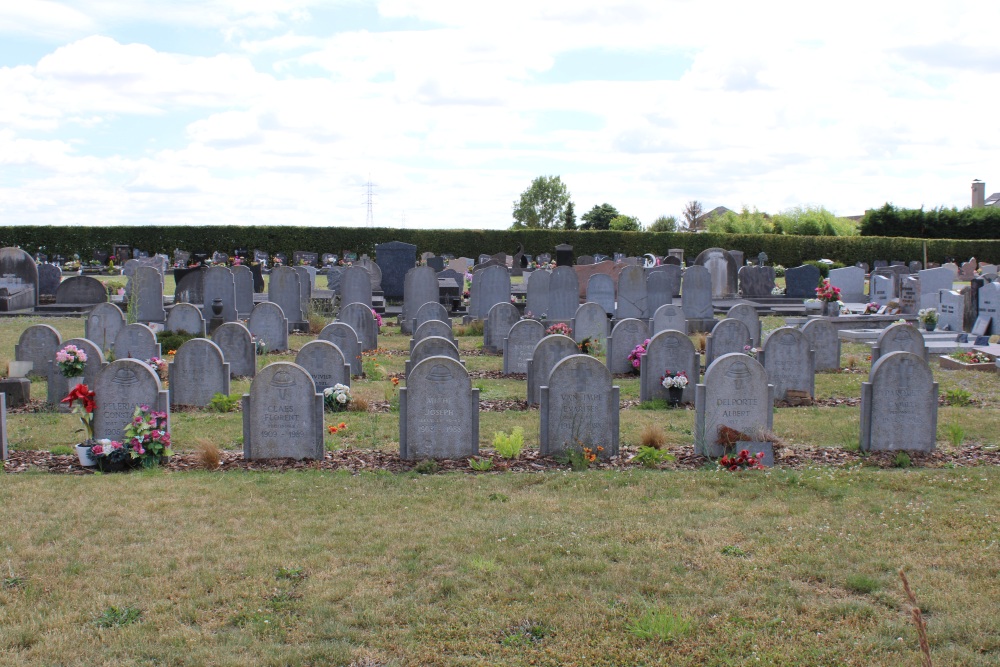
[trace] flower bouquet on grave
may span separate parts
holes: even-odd
[[[158,357],[153,357],[150,359],[143,362],[152,369],[156,373],[160,380],[168,380],[168,364],[165,360]]]
[[[920,322],[926,326],[929,325],[936,325],[938,321],[938,313],[936,308],[926,308],[918,311],[918,318]]]
[[[381,330],[383,324],[383,320],[380,314],[373,309],[371,309],[372,314],[376,324],[378,330]]]
[[[337,412],[347,410],[351,400],[351,392],[349,387],[343,384],[338,383],[331,387],[325,388],[323,393],[324,397],[324,406],[328,411]]]
[[[644,342],[635,346],[629,354],[627,358],[632,367],[634,373],[640,373],[641,359],[646,353],[650,341],[647,337]]]
[[[561,322],[554,324],[546,329],[546,335],[550,335],[559,334],[567,336],[572,337],[572,329],[565,323]]]
[[[877,314],[880,307],[878,303],[872,302],[866,304],[865,310],[863,314],[868,315]]]
[[[965,364],[986,364],[991,363],[995,360],[985,353],[974,351],[957,351],[947,355],[951,358]]]
[[[102,472],[115,472],[137,467],[151,468],[160,464],[164,458],[172,455],[170,435],[167,429],[167,416],[165,412],[153,411],[146,404],[135,407],[132,417],[126,425],[123,432],[123,442],[106,439],[96,441],[90,448],[90,455]]]
[[[685,371],[672,372],[668,368],[660,379],[660,384],[668,390],[669,402],[671,406],[676,406],[680,405],[684,388],[689,385],[689,379]]]
[[[757,359],[757,349],[749,345],[745,345],[743,350],[746,355],[752,358]]]
[[[82,377],[84,374],[85,364],[87,360],[87,354],[75,345],[70,344],[65,346],[56,353],[55,358],[61,373],[64,377],[69,378]]]
[[[734,472],[738,471],[751,469],[764,470],[765,466],[761,462],[763,458],[763,452],[759,452],[755,455],[751,455],[750,451],[746,449],[741,449],[738,454],[734,456],[724,455],[719,459],[718,464],[720,469],[727,469]]]
[[[835,302],[840,300],[841,290],[837,287],[831,285],[829,279],[823,279],[821,285],[815,289],[818,300],[825,302]]]
[[[96,403],[94,399],[95,393],[88,388],[86,384],[79,384],[72,388],[70,392],[60,402],[70,404],[72,413],[78,414],[83,425],[86,436],[85,443],[93,440],[94,432],[93,417],[93,413],[96,407]]]

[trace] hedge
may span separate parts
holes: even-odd
[[[890,204],[886,204],[881,208],[867,211],[860,225],[861,234],[869,236],[915,236],[932,239],[994,239],[1000,237],[1000,207],[995,206],[976,208],[937,208],[926,211],[922,209],[905,209],[897,208]]]
[[[371,228],[264,226],[127,226],[98,227],[0,226],[0,246],[18,246],[32,254],[40,251],[69,257],[76,253],[88,261],[95,250],[110,250],[115,243],[172,256],[173,249],[232,252],[235,248],[260,249],[270,253],[283,252],[289,256],[296,250],[339,253],[347,250],[374,255],[375,245],[394,240],[416,244],[417,252],[450,253],[474,258],[481,254],[514,253],[521,242],[529,255],[553,251],[558,243],[572,244],[576,255],[624,253],[633,257],[647,253],[664,255],[672,248],[684,248],[686,258],[692,258],[706,248],[719,247],[743,251],[748,259],[756,258],[761,251],[767,254],[769,263],[796,266],[809,259],[827,258],[850,266],[860,261],[873,264],[876,259],[907,261],[923,260],[923,240],[915,238],[860,236],[827,237],[821,236],[750,235],[559,230],[427,230]],[[955,258],[961,261],[973,256],[979,259],[1000,260],[1000,240],[928,239],[927,260],[940,263]]]

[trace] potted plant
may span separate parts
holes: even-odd
[[[667,369],[661,379],[661,385],[668,390],[668,401],[671,406],[679,406],[681,402],[684,388],[688,385],[689,381],[685,371],[673,372]]]
[[[81,383],[71,388],[66,397],[61,400],[62,403],[69,403],[74,414],[78,414],[85,431],[86,439],[75,447],[81,465],[85,467],[93,466],[97,464],[91,453],[91,449],[94,444],[93,412],[96,406],[94,398],[94,392],[89,390],[86,384]]]
[[[923,324],[926,331],[934,331],[935,328],[938,321],[938,314],[935,308],[925,308],[918,311],[918,319]]]
[[[65,346],[56,353],[55,359],[62,375],[68,379],[69,390],[82,383],[87,359],[86,352],[74,345],[70,344]]]

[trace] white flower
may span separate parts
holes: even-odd
[[[338,392],[349,391],[349,387],[343,384],[338,383],[334,385],[333,390]]]
[[[324,389],[324,396],[329,396],[333,393],[334,389],[335,388],[329,387],[328,387]]]
[[[343,393],[338,393],[336,399],[340,404],[345,404],[348,400],[348,399],[347,395]]]

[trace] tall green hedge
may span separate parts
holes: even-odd
[[[862,235],[872,236],[913,237],[940,239],[993,239],[1000,238],[1000,207],[964,208],[938,208],[929,210],[917,209],[902,209],[887,203],[881,208],[867,211],[860,227]]]
[[[572,244],[576,255],[619,252],[634,256],[650,253],[664,255],[672,248],[683,248],[688,259],[711,247],[742,250],[749,260],[764,250],[770,262],[794,267],[809,259],[827,258],[850,266],[862,260],[871,264],[877,259],[908,261],[923,260],[923,240],[914,238],[865,236],[845,237],[671,233],[559,230],[426,230],[374,228],[255,226],[142,226],[86,227],[0,226],[0,246],[18,246],[33,254],[38,251],[69,256],[78,252],[83,259],[90,259],[95,249],[109,250],[114,243],[172,255],[173,250],[231,252],[238,247],[290,254],[297,250],[340,253],[346,250],[373,255],[375,245],[394,240],[415,244],[419,252],[448,253],[469,257],[500,252],[514,253],[521,242],[528,254],[552,252],[557,244]],[[950,257],[1000,260],[1000,240],[928,239],[927,260],[941,263]]]

